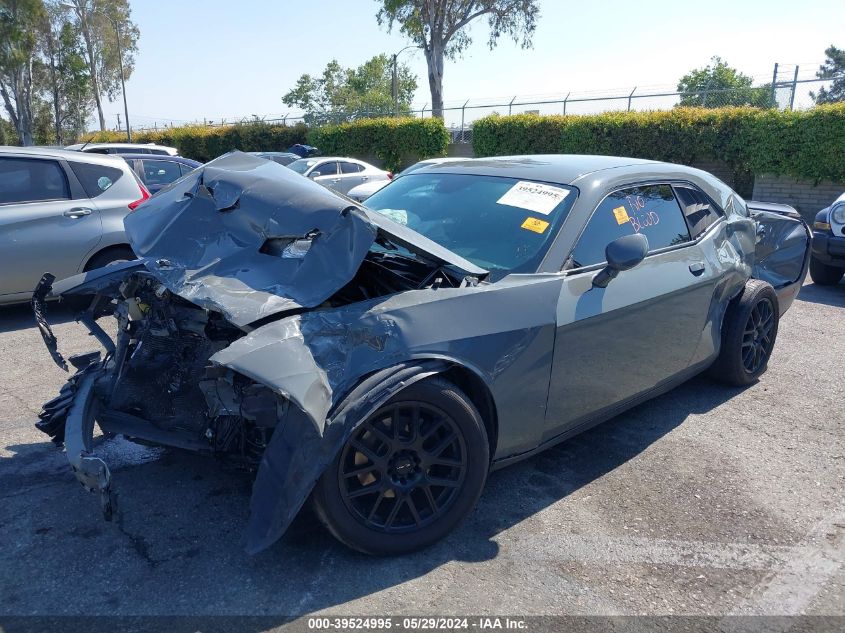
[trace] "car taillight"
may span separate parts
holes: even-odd
[[[389,171],[388,170],[387,175],[388,180],[392,180],[394,176],[393,172]]]
[[[140,205],[151,197],[150,193],[143,184],[139,182],[138,184],[141,196],[141,198],[128,204],[128,208],[132,211],[136,210],[139,205]]]

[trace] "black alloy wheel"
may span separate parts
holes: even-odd
[[[454,420],[443,411],[424,402],[401,402],[386,407],[359,427],[342,451],[338,482],[345,505],[355,517],[370,529],[387,533],[399,533],[424,527],[445,514],[453,503],[466,475],[467,453],[464,439]]]
[[[773,304],[767,299],[762,299],[754,305],[747,321],[743,335],[742,350],[742,359],[745,370],[750,374],[756,373],[767,359],[771,351],[773,342],[772,333],[775,321]]]
[[[330,532],[343,543],[362,552],[379,555],[401,554],[427,547],[449,533],[472,511],[482,491],[490,464],[490,448],[484,422],[470,399],[453,384],[440,378],[430,378],[406,387],[358,425],[316,484],[313,494],[315,510]]]

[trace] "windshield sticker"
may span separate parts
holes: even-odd
[[[545,215],[549,215],[554,208],[569,194],[568,190],[548,185],[532,182],[520,181],[505,193],[496,203],[516,207]]]
[[[629,216],[624,206],[620,206],[613,209],[613,213],[618,225],[624,224],[630,221]]]
[[[549,226],[549,222],[537,218],[527,217],[520,227],[534,232],[540,234],[544,233]]]
[[[385,208],[376,210],[379,213],[387,217],[395,222],[404,226],[407,226],[408,222],[408,214],[406,210]]]

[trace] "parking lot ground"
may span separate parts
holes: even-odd
[[[25,306],[0,310],[0,614],[110,614],[261,615],[273,619],[316,612],[339,614],[834,614],[845,616],[845,284],[828,289],[807,283],[783,320],[770,368],[758,383],[745,389],[729,389],[700,378],[525,462],[492,474],[477,510],[463,526],[438,545],[409,557],[376,559],[357,554],[336,543],[307,512],[282,541],[255,557],[244,554],[239,537],[248,515],[250,479],[211,460],[171,450],[141,447],[119,438],[102,441],[98,447],[112,467],[121,509],[119,522],[103,522],[97,500],[74,481],[63,454],[32,426],[42,402],[53,396],[67,376],[51,362]],[[68,354],[95,348],[95,341],[56,307],[52,309],[61,349]]]

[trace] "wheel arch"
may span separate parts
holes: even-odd
[[[91,262],[103,254],[113,252],[128,250],[133,253],[131,246],[127,243],[115,243],[93,250],[86,258],[80,271],[81,272],[87,272],[92,269],[90,266]]]
[[[401,390],[421,380],[435,376],[445,377],[466,393],[482,416],[491,446],[495,446],[496,428],[496,410],[492,393],[480,373],[454,359],[427,357],[411,359],[382,368],[361,376],[338,397],[328,414],[322,434],[318,433],[308,415],[297,406],[291,407],[287,418],[276,431],[266,449],[253,486],[250,517],[246,532],[246,551],[255,553],[269,546],[283,534],[311,492],[316,482],[360,423]]]

